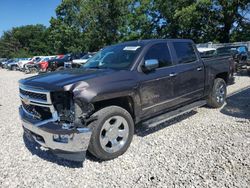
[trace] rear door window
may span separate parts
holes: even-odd
[[[180,64],[190,63],[193,62],[197,60],[197,58],[193,44],[189,42],[173,42],[173,46],[176,52],[177,57],[179,65]]]

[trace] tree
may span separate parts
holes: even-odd
[[[80,5],[81,1],[79,0],[64,0],[56,9],[56,18],[51,18],[50,23],[51,25],[49,29],[49,35],[48,40],[51,47],[55,53],[62,53],[75,52],[79,52],[83,50],[83,46],[81,41],[82,37],[82,34],[80,30],[79,17],[80,9]]]
[[[249,0],[244,0],[240,1],[236,0],[198,0],[158,0],[152,1],[143,0],[135,2],[139,2],[139,7],[144,8],[138,16],[138,22],[145,23],[141,21],[140,16],[146,16],[147,20],[151,20],[151,25],[149,24],[145,30],[155,32],[151,32],[151,38],[156,36],[163,38],[190,38],[198,42],[205,42],[209,41],[220,42],[229,42],[231,35],[235,28],[235,24],[239,25],[238,27],[242,28],[241,26],[245,17],[245,12],[249,12],[250,3]],[[153,25],[153,28],[149,27]]]
[[[98,50],[103,47],[117,42],[121,40],[126,34],[125,28],[127,24],[126,15],[128,15],[128,8],[130,1],[122,0],[87,0],[83,1],[82,0],[80,16],[81,27],[84,34],[84,41],[86,50],[93,51]]]
[[[241,22],[244,18],[244,14],[240,14],[246,12],[244,11],[249,11],[250,5],[250,4],[249,0],[215,0],[213,1],[215,9],[214,8],[217,13],[218,17],[219,25],[220,26],[218,30],[219,41],[222,42],[229,42],[231,33],[234,29],[236,27],[233,25],[238,23],[240,25],[243,23]]]
[[[48,50],[47,45],[47,38],[46,27],[42,25],[26,25],[28,26],[14,27],[12,30],[4,32],[4,33],[0,40],[0,56],[5,57],[27,57],[39,54],[44,55],[42,54],[47,54]]]

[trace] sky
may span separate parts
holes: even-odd
[[[61,0],[0,0],[0,37],[3,33],[3,31],[6,31],[12,28],[12,27],[25,25],[32,24],[42,24],[46,26],[49,26],[50,17],[55,16],[55,11],[56,7],[60,4]]]

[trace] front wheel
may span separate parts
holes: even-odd
[[[219,78],[216,78],[214,81],[213,87],[210,92],[207,100],[207,104],[211,107],[216,108],[220,108],[224,103],[226,98],[227,92],[227,87],[226,83],[223,79]]]
[[[122,108],[117,106],[110,106],[102,109],[93,114],[93,116],[97,116],[98,119],[90,124],[89,126],[92,130],[92,134],[88,150],[92,154],[99,159],[104,160],[109,160],[117,157],[123,154],[128,148],[132,140],[134,132],[134,123],[132,118],[129,112]]]

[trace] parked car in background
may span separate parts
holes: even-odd
[[[28,63],[24,65],[24,72],[27,73],[32,73],[39,72],[39,65],[42,63],[46,62],[51,59],[53,59],[57,56],[45,56],[40,59],[38,59],[34,61]]]
[[[57,60],[65,58],[64,57],[64,55],[57,55],[53,57],[47,60],[47,58],[45,61],[45,59],[36,64],[36,66],[38,70],[39,73],[48,72],[50,72],[51,71],[49,65],[50,62],[53,62],[53,60]]]
[[[250,52],[248,52],[247,61],[247,71],[250,76]]]
[[[49,72],[63,70],[64,68],[64,63],[67,62],[71,62],[74,58],[75,57],[70,54],[67,54],[65,55],[61,58],[52,59],[47,61],[48,63],[48,65],[46,69],[46,72]],[[43,72],[45,71],[40,71]]]
[[[17,66],[18,64],[18,69],[22,71],[24,70],[24,65],[28,63],[33,61],[33,59],[31,58],[21,58],[23,59],[19,59],[18,63]]]
[[[216,50],[216,48],[197,48],[200,53],[201,57],[207,57],[215,54]]]
[[[7,58],[0,58],[0,63],[8,60],[7,59]]]
[[[7,60],[7,58],[0,58],[0,68],[2,68],[2,62],[6,62]]]
[[[59,72],[27,78],[19,81],[20,98],[22,102],[19,111],[25,134],[35,142],[54,151],[60,156],[69,160],[83,161],[87,150],[101,160],[109,160],[120,156],[128,149],[134,134],[134,125],[141,123],[149,125],[162,123],[168,119],[187,112],[193,109],[207,104],[211,107],[218,108],[222,106],[226,99],[230,70],[227,55],[217,58],[201,59],[194,43],[190,40],[179,39],[159,40],[154,39],[127,42],[107,47],[100,51],[79,69],[70,69]]]
[[[25,61],[24,59],[26,58],[15,58],[13,61],[6,64],[6,68],[10,70],[15,70],[13,71],[17,70],[20,70],[18,65],[20,61],[24,60]]]
[[[76,64],[81,65],[87,62],[87,60],[91,58],[95,53],[95,52],[91,53],[88,53],[80,58],[81,59],[75,59],[71,62],[74,64]]]
[[[19,70],[24,71],[25,71],[24,66],[29,63],[30,64],[34,63],[34,62],[38,61],[43,57],[41,56],[34,56],[33,58],[25,59],[27,60],[22,60],[18,62],[18,66]]]
[[[216,54],[220,56],[225,55],[230,55],[234,58],[233,59],[235,66],[235,71],[238,72],[244,69],[246,69],[247,64],[248,48],[245,46],[227,46],[225,47],[221,47],[216,49]]]
[[[18,70],[18,61],[14,61],[12,62],[11,62],[7,64],[6,68],[10,70],[15,70],[13,71]]]
[[[0,65],[2,69],[3,68],[7,68],[7,64],[14,61],[14,59],[8,59],[10,60],[2,61]]]
[[[236,62],[236,70],[240,71],[244,69],[249,69],[247,68],[248,54],[248,48],[245,46],[239,46],[239,48],[238,46],[234,52],[234,56],[233,56]]]

